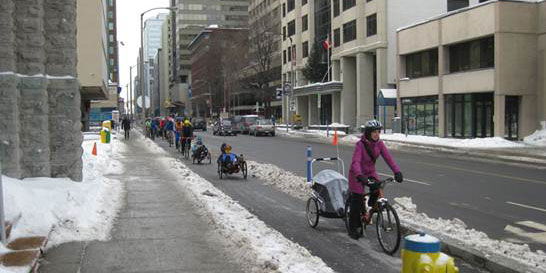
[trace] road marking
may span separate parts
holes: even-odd
[[[546,209],[541,208],[533,206],[522,204],[508,201],[505,203],[509,204],[522,207],[532,209],[539,211],[544,212],[546,213]]]
[[[498,177],[505,178],[527,182],[539,184],[546,185],[546,182],[544,181],[535,180],[512,176],[493,173],[486,172],[475,170],[450,166],[442,164],[426,163],[421,163],[421,164],[434,166],[441,167],[449,169],[457,170],[466,172],[470,172],[485,175],[494,176]]]
[[[408,181],[408,182],[420,184],[424,185],[431,186],[431,184],[424,182],[410,179],[404,178],[404,181]],[[385,173],[384,173],[378,172],[378,174],[382,176],[390,177],[393,176]]]
[[[508,225],[504,229],[504,231],[512,233],[520,237],[526,238],[532,240],[530,241],[546,244],[546,225],[545,225],[531,221],[522,221],[514,223],[518,225],[529,227],[540,231],[538,232],[530,232],[516,226]]]

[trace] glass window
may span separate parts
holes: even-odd
[[[110,42],[114,42],[114,35],[113,34],[109,34],[109,40]]]
[[[355,40],[356,38],[357,29],[356,28],[356,20],[354,20],[347,23],[343,24],[343,41],[344,43]]]
[[[437,106],[438,100],[437,96],[426,96],[422,97],[418,97],[402,98],[402,112],[404,133],[412,134],[435,136],[438,135],[437,124]]]
[[[286,3],[283,3],[282,6],[282,14],[284,18],[286,15]]]
[[[446,123],[446,135],[449,137],[489,137],[493,135],[493,93],[476,93],[472,94],[464,94],[446,95],[445,105],[446,113],[445,117]]]
[[[334,31],[334,47],[336,47],[340,46],[341,42],[340,44],[340,29],[338,28],[337,27]]]
[[[454,72],[465,71],[475,69],[494,67],[494,36],[481,39],[449,46],[449,64],[450,72]]]
[[[305,14],[302,18],[302,32],[304,32],[308,30],[308,16],[306,15]]]
[[[302,57],[304,58],[308,57],[309,52],[308,51],[308,41],[307,41],[303,43],[302,46]]]
[[[464,122],[463,120],[464,131],[463,135],[468,138],[473,136],[472,131],[473,120],[472,119],[472,103],[471,96],[472,95],[468,94],[464,96]]]
[[[308,1],[306,0],[302,0],[302,6],[306,5]]]
[[[289,22],[287,28],[287,33],[288,37],[293,36],[291,35],[295,35],[295,29],[296,31],[295,24],[295,20],[293,20]]]
[[[287,62],[287,57],[286,50],[283,50],[283,64],[286,64]]]
[[[344,11],[356,5],[356,0],[343,0],[343,11]]]
[[[287,3],[287,12],[288,12],[292,11],[295,7],[295,0],[288,0]]]
[[[333,0],[333,16],[336,17],[340,15],[340,4],[339,0]]]
[[[108,11],[108,18],[111,19],[113,18],[113,11]]]
[[[406,77],[413,78],[423,77],[428,76],[434,76],[438,75],[438,52],[437,48],[429,50],[411,54],[405,55],[406,65]]]
[[[287,35],[286,30],[286,26],[283,26],[283,40],[286,40],[287,36],[286,33]]]
[[[367,35],[369,37],[377,34],[377,18],[376,14],[374,14],[366,17]]]
[[[113,30],[114,29],[114,25],[113,22],[109,22],[108,24],[108,28],[109,30]]]
[[[448,12],[451,11],[463,8],[469,6],[469,0],[448,0],[447,3]]]
[[[288,47],[287,52],[287,59],[290,63],[292,56],[292,48],[290,47]]]

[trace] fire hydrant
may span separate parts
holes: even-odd
[[[101,135],[101,143],[110,143],[110,137],[111,139],[110,130],[107,128],[102,128],[100,135]]]
[[[453,258],[445,254],[440,252],[440,241],[434,237],[423,233],[411,235],[406,236],[404,240],[404,247],[402,250],[402,273],[440,273],[438,272],[447,273],[458,273],[459,269],[455,266]]]

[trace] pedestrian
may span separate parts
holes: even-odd
[[[121,124],[121,128],[124,130],[125,136],[125,140],[128,140],[130,136],[131,123],[130,119],[126,116],[125,116]]]
[[[365,186],[370,186],[370,192],[372,192],[368,201],[368,207],[372,206],[376,203],[378,196],[374,193],[376,189],[374,184],[370,185],[369,182],[374,182],[380,180],[375,167],[376,159],[381,155],[394,174],[395,179],[398,183],[403,181],[403,177],[400,169],[391,156],[385,145],[380,139],[380,133],[382,126],[380,122],[376,120],[370,120],[365,124],[364,133],[360,141],[357,142],[353,155],[349,173],[350,208],[349,227],[349,236],[356,240],[360,237],[360,233],[355,230],[363,223],[360,218],[364,195],[364,190]],[[365,217],[365,221],[369,221],[370,216],[366,209]]]

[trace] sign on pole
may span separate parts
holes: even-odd
[[[277,88],[276,91],[276,99],[280,99],[282,98],[283,90],[282,88]]]
[[[291,83],[287,82],[283,85],[283,91],[284,95],[288,95],[291,90]]]
[[[296,105],[295,100],[291,100],[290,103],[290,111],[296,111]]]

